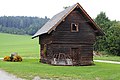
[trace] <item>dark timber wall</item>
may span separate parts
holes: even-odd
[[[82,13],[76,9],[70,13],[65,19],[65,20],[61,21],[63,22],[61,23],[56,27],[55,31],[54,31],[49,34],[45,34],[41,35],[39,40],[40,40],[41,50],[41,54],[44,50],[44,48],[46,48],[46,52],[45,56],[41,55],[41,60],[41,62],[50,63],[51,59],[53,58],[55,54],[64,53],[67,55],[69,55],[73,62],[73,65],[88,65],[92,64],[93,58],[93,45],[95,41],[95,36],[93,28],[89,25],[88,21],[86,21],[85,17],[84,17],[81,15]],[[71,23],[77,23],[78,25],[78,32],[71,32]]]

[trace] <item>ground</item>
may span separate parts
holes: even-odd
[[[8,73],[1,69],[0,70],[0,80],[24,80],[26,79],[18,78],[14,75]],[[114,64],[120,64],[120,62],[111,61],[99,60],[93,60],[96,62],[111,63]],[[51,79],[40,79],[40,77],[39,76],[35,76],[32,80],[53,80]],[[59,80],[59,79],[58,78],[58,80]],[[96,78],[96,80],[97,80],[97,79]]]
[[[0,33],[0,58],[2,58],[2,59],[6,56],[10,56],[10,53],[15,52],[17,52],[23,59],[23,61],[21,62],[7,62],[0,60],[0,68],[2,71],[2,73],[0,73],[0,80],[5,80],[4,78],[4,74],[5,72],[5,77],[9,79],[5,79],[7,80],[11,80],[11,76],[12,78],[12,80],[17,80],[21,79],[21,78],[26,80],[46,80],[46,78],[49,80],[71,80],[75,79],[80,80],[119,80],[120,78],[120,66],[119,64],[105,63],[98,61],[100,62],[95,62],[94,61],[95,65],[89,66],[52,66],[47,64],[43,64],[39,62],[39,43],[38,39],[31,39],[31,36],[23,35],[16,35],[6,34]],[[120,62],[120,57],[114,56],[100,56],[102,55],[94,57],[94,60],[105,60],[116,61]],[[20,78],[16,78],[19,77],[21,77]],[[7,77],[6,76],[7,74]],[[15,75],[17,76],[14,76]]]
[[[18,78],[15,76],[4,71],[0,69],[0,80],[23,80],[25,79]]]
[[[0,69],[0,80],[24,80],[26,79],[19,78],[14,75],[8,73],[3,70]],[[35,76],[33,80],[48,80],[46,79],[40,79],[39,75],[38,77],[37,75],[36,78]]]

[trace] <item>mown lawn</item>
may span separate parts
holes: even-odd
[[[120,62],[120,56],[116,56],[108,55],[107,56],[103,55],[104,56],[94,56],[94,60],[105,60],[112,61],[116,61]]]
[[[39,63],[39,60],[37,59],[27,59],[23,60],[23,62],[8,62],[0,61],[0,68],[5,70],[6,71],[14,74],[18,76],[19,77],[30,80],[34,78],[36,76],[38,76],[42,78],[51,78],[55,79],[58,78],[62,80],[71,80],[75,79],[82,80],[119,80],[120,78],[120,65],[118,64],[99,63],[95,63],[95,65],[91,66],[53,66],[45,64]]]
[[[23,35],[16,35],[6,34],[0,33],[0,58],[2,58],[7,55],[9,56],[11,52],[18,52],[18,53],[20,56],[30,58],[28,57],[37,58],[35,59],[26,59],[24,58],[22,62],[5,62],[1,60],[0,61],[0,69],[2,69],[8,72],[18,76],[19,77],[24,78],[30,80],[34,78],[32,77],[38,76],[42,78],[54,78],[54,79],[58,78],[62,80],[71,80],[75,79],[82,80],[119,80],[120,78],[120,65],[118,64],[117,64],[99,63],[95,62],[95,65],[91,66],[53,66],[45,64],[39,63],[39,59],[38,61],[39,55],[39,47],[38,38],[34,39],[31,39],[31,36]],[[120,59],[118,56],[117,58],[112,56],[112,57],[107,56],[109,57],[105,58],[107,57],[94,57],[94,59],[111,60],[120,61]]]
[[[14,35],[10,34],[0,33],[0,58],[2,58],[6,56],[8,56],[13,52],[17,52],[20,56],[25,57],[37,57],[38,59],[39,55],[39,47],[38,38],[34,39],[31,39],[31,36],[25,35]]]

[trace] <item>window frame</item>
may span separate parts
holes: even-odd
[[[78,27],[78,23],[71,23],[71,32],[78,32],[79,31]],[[73,29],[73,26],[73,25],[77,25],[75,26],[74,27],[76,27],[76,30]]]

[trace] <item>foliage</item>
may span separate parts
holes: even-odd
[[[17,55],[13,57],[12,61],[15,62],[21,62],[22,60],[21,56],[20,56]]]
[[[95,45],[95,50],[102,51],[104,51],[107,44],[106,39],[107,34],[107,30],[108,30],[111,24],[109,19],[108,18],[107,16],[106,18],[106,14],[102,12],[95,18],[95,21],[101,28],[105,34],[106,35],[97,37],[97,41]]]
[[[4,59],[4,61],[10,61],[11,60],[10,56],[5,56]]]
[[[62,8],[66,9],[71,6],[66,6]]]
[[[120,24],[119,26],[114,26],[109,29],[108,33],[109,35],[107,39],[106,40],[108,44],[107,43],[107,48],[106,49],[109,53],[120,56],[120,26],[119,28]]]
[[[103,12],[102,12],[95,18],[95,22],[101,27],[105,34],[106,35],[97,37],[97,41],[95,45],[95,48],[93,48],[97,51],[106,51],[110,54],[116,55],[120,56],[120,34],[119,36],[120,32],[120,22],[118,21],[113,21],[109,20],[105,13]]]
[[[6,33],[17,34],[27,34],[32,35],[46,23],[49,19],[50,18],[45,17],[45,18],[31,17],[23,16],[19,17],[21,16],[1,16],[0,19],[0,32]]]
[[[21,56],[16,55],[12,57],[8,56],[6,56],[4,57],[4,61],[8,61],[17,62],[21,62],[22,60]]]

